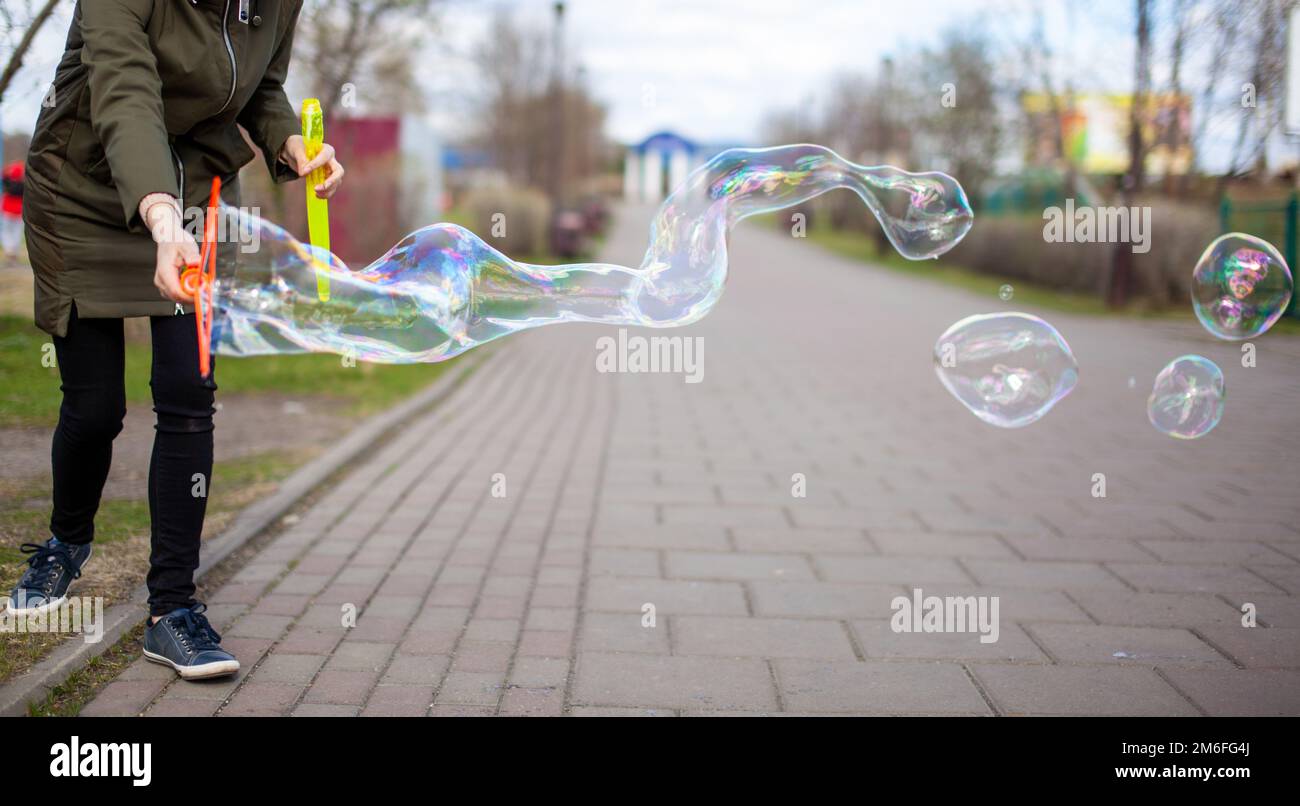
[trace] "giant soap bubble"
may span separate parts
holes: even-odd
[[[1198,355],[1184,355],[1169,363],[1156,377],[1148,403],[1148,416],[1153,426],[1167,435],[1182,439],[1196,439],[1210,432],[1219,422],[1224,409],[1225,392],[1223,375],[1218,366],[1211,361]]]
[[[888,166],[869,167],[853,164],[820,145],[793,145],[770,148],[726,150],[692,173],[663,203],[651,225],[649,246],[639,268],[599,263],[544,266],[513,261],[461,226],[437,223],[412,233],[368,267],[352,273],[332,255],[318,262],[309,249],[273,224],[238,211],[222,210],[242,230],[252,230],[260,244],[254,253],[225,248],[217,272],[213,342],[218,354],[237,355],[321,351],[348,354],[362,360],[392,363],[440,361],[512,332],[557,322],[578,321],[657,327],[681,326],[702,318],[720,298],[728,270],[727,234],[744,217],[797,205],[832,189],[846,188],[857,194],[876,217],[898,252],[912,260],[939,256],[960,241],[972,225],[972,212],[959,182],[942,173],[911,173]],[[318,298],[316,272],[328,272],[330,293],[327,301]]]
[[[1191,294],[1195,313],[1206,329],[1218,338],[1229,340],[1242,340],[1255,337],[1267,331],[1286,310],[1293,292],[1293,279],[1285,260],[1271,244],[1259,238],[1241,233],[1230,233],[1217,238],[1204,252],[1194,269]]]
[[[1022,427],[1039,419],[1075,387],[1078,377],[1078,364],[1066,340],[1046,321],[1026,313],[998,313],[970,316],[952,325],[937,341],[934,350],[935,371],[943,385],[970,411],[985,422],[1004,428]]]

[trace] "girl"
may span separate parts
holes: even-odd
[[[38,120],[28,158],[24,210],[28,250],[35,277],[35,323],[53,337],[64,394],[52,447],[53,507],[48,541],[24,546],[30,566],[11,595],[9,607],[18,614],[43,612],[59,605],[91,555],[94,520],[125,411],[123,317],[150,316],[153,358],[151,383],[157,427],[147,487],[151,519],[151,557],[147,579],[151,617],[144,641],[146,656],[190,679],[232,674],[239,668],[193,598],[206,498],[191,494],[196,474],[211,480],[215,383],[198,376],[196,322],[179,283],[180,270],[200,257],[196,243],[183,224],[184,209],[204,209],[213,176],[220,176],[226,202],[238,205],[238,170],[254,156],[239,128],[261,149],[275,182],[290,181],[324,165],[328,176],[314,191],[326,199],[338,189],[344,173],[328,144],[309,162],[297,117],[283,89],[302,0],[91,0],[77,5],[52,90]]]

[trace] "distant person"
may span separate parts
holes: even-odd
[[[0,202],[0,244],[6,257],[13,258],[19,257],[22,243],[22,201],[25,169],[23,161],[14,161],[4,166],[2,173],[2,202]]]
[[[156,422],[147,496],[151,520],[151,552],[147,581],[151,617],[143,639],[145,656],[190,679],[235,674],[240,663],[224,649],[194,595],[207,497],[190,492],[198,477],[211,481],[215,383],[199,376],[196,324],[179,280],[182,269],[200,253],[184,222],[184,209],[205,207],[213,176],[220,177],[229,202],[238,205],[238,172],[254,156],[239,129],[241,125],[263,153],[274,180],[282,183],[323,167],[327,176],[314,192],[328,198],[338,189],[344,173],[329,145],[308,161],[299,120],[283,89],[302,0],[259,0],[251,5],[170,0],[88,0],[77,4],[54,82],[54,104],[40,111],[27,163],[24,214],[29,257],[34,272],[36,325],[53,336],[63,395],[52,447],[53,503],[49,540],[23,545],[30,566],[12,592],[8,607],[18,615],[47,612],[64,601],[71,582],[82,575],[90,555],[96,514],[125,412],[123,317],[150,316],[153,354],[151,384]]]

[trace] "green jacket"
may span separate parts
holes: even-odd
[[[172,314],[176,305],[161,298],[153,283],[156,246],[137,213],[143,196],[157,191],[181,195],[185,208],[205,208],[213,175],[222,177],[224,201],[238,205],[237,171],[255,156],[238,129],[243,126],[264,155],[275,182],[294,180],[297,173],[275,159],[288,136],[300,132],[300,122],[283,89],[302,0],[90,0],[78,2],[54,83],[37,121],[27,165],[24,212],[29,253],[35,277],[36,325],[51,334],[64,335],[73,303],[81,317],[100,318]]]

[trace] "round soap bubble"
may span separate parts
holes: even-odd
[[[1219,423],[1224,409],[1225,391],[1223,374],[1218,366],[1206,358],[1196,355],[1184,355],[1171,362],[1157,375],[1148,403],[1148,415],[1153,427],[1168,435],[1180,439],[1196,439],[1210,432]]]
[[[963,405],[985,422],[1004,428],[1022,427],[1038,420],[1075,387],[1078,377],[1078,364],[1066,340],[1046,321],[1026,313],[998,313],[970,316],[952,325],[938,340],[934,349],[935,371],[941,382]]]
[[[1205,328],[1216,337],[1227,340],[1242,340],[1252,338],[1266,332],[1286,310],[1293,292],[1293,277],[1282,255],[1267,241],[1242,233],[1231,233],[1217,238],[1204,252],[1194,269],[1191,294],[1195,313]]]

